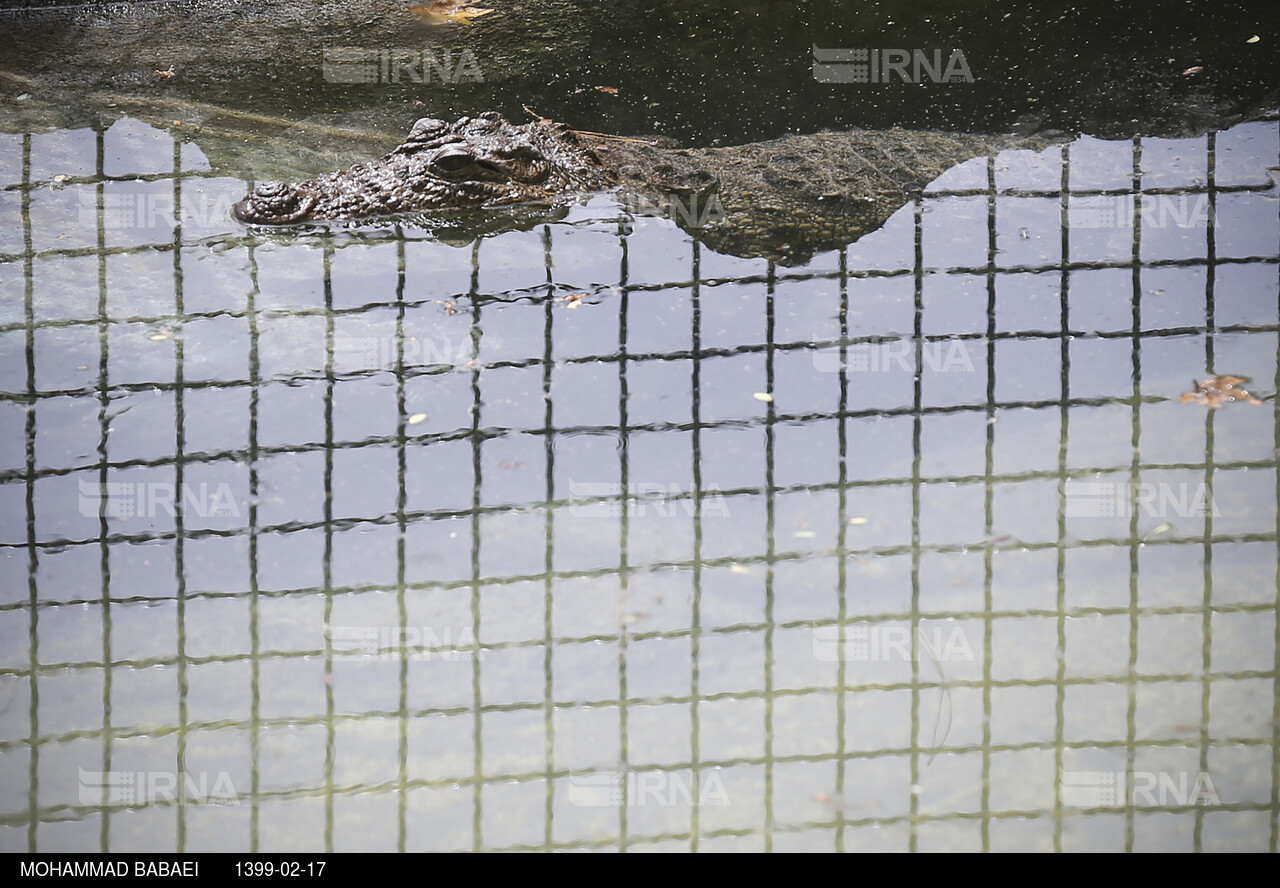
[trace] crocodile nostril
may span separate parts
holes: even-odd
[[[277,182],[264,182],[255,187],[250,195],[233,206],[232,214],[237,220],[252,224],[287,224],[305,217],[316,204],[315,197],[287,183]]]

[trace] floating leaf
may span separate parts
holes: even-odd
[[[1263,403],[1239,386],[1246,378],[1231,376],[1213,376],[1198,382],[1193,381],[1193,387],[1191,391],[1182,394],[1180,399],[1182,403],[1195,403],[1218,409],[1228,402],[1239,400],[1255,405]]]

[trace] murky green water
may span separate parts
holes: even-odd
[[[277,9],[249,23],[286,41],[258,59],[208,41],[119,63],[157,24],[139,13],[83,30],[76,69],[51,64],[68,51],[53,24],[0,59],[0,564],[0,846],[8,850],[1276,850],[1280,767],[1277,677],[1277,390],[1280,120],[1227,115],[1274,49],[1207,86],[1180,71],[1224,56],[1237,11],[1171,65],[1163,54],[1203,10],[1078,62],[1095,73],[1125,53],[1173,67],[1078,99],[1050,58],[1023,76],[1044,125],[1114,136],[1129,123],[1122,96],[1164,96],[1126,141],[1071,136],[1042,152],[1006,152],[957,166],[870,236],[792,267],[713,253],[668,218],[642,216],[612,193],[552,214],[484,220],[484,228],[247,232],[226,214],[256,178],[305,174],[378,154],[412,118],[521,105],[595,130],[670,133],[708,144],[860,123],[1008,130],[1028,115],[995,72],[1013,64],[951,16],[893,31],[897,9],[779,22],[692,5],[627,20],[648,54],[610,63],[619,25],[548,18],[519,40],[509,11],[429,33],[400,13],[352,4],[307,25]],[[964,47],[974,83],[816,83],[812,47],[952,46]],[[326,46],[474,48],[483,82],[335,84],[323,76]],[[1263,403],[1183,404],[1194,380],[1236,374]],[[724,62],[727,36],[777,53]],[[61,91],[80,84],[86,99],[68,111]]]

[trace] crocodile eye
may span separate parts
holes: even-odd
[[[438,155],[432,162],[432,168],[444,175],[458,175],[474,165],[475,159],[471,154],[463,152],[451,152]]]

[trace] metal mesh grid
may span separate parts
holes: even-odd
[[[302,260],[286,242],[193,241],[181,225],[162,241],[112,242],[113,153],[100,132],[91,169],[60,184],[93,194],[99,223],[87,242],[62,247],[33,135],[6,142],[14,162],[0,205],[20,222],[0,248],[5,293],[24,313],[0,327],[6,418],[4,601],[9,724],[1,743],[6,847],[237,849],[739,848],[1142,847],[1160,830],[1185,847],[1212,848],[1245,831],[1276,849],[1280,748],[1277,742],[1274,406],[1208,413],[1199,451],[1174,446],[1166,381],[1277,350],[1276,298],[1240,297],[1239,282],[1276,281],[1277,231],[1234,225],[1272,185],[1222,161],[1220,134],[1206,137],[1202,170],[1141,163],[1167,146],[1135,139],[1112,170],[1103,144],[1072,143],[1019,170],[984,158],[931,190],[879,234],[797,270],[709,255],[669,226],[632,235],[628,220],[600,210],[453,250],[411,235],[325,239]],[[1054,775],[1090,765],[1080,752],[1116,749],[1129,773],[1172,749],[1209,774],[1267,765],[1271,781],[1225,803],[1071,810]],[[1136,513],[1085,534],[1064,514],[1063,480],[1101,475],[1118,483],[1184,476],[1209,484],[1225,515],[1153,530]],[[967,674],[913,659],[905,674],[868,682],[856,663],[815,657],[819,629],[843,646],[876,625],[962,626],[983,650]],[[242,515],[175,514],[170,525],[138,532],[109,517],[67,518],[80,481],[231,485]],[[174,770],[245,774],[238,806],[87,804],[74,793],[75,768],[135,771],[162,759]],[[1074,215],[1146,196],[1203,197],[1222,228],[1149,228],[1137,211],[1125,250],[1072,224]],[[345,660],[332,631],[353,626],[469,629],[471,641],[369,637],[377,662]],[[172,167],[141,177],[182,207],[182,189],[221,186],[171,142]],[[692,797],[722,785],[731,804],[637,806],[646,773],[682,783]],[[1153,735],[1146,717],[1152,699],[1191,693],[1197,722]],[[978,365],[960,384],[930,368],[929,357],[960,343]],[[39,293],[43,262],[79,267],[85,290]],[[941,738],[933,714],[947,709],[974,714],[976,729]],[[905,345],[912,372],[866,384],[865,367],[895,359]],[[1151,657],[1145,639],[1173,624],[1184,656]],[[1265,449],[1233,446],[1223,427],[1246,439],[1261,414],[1272,434]],[[1190,571],[1196,600],[1162,595],[1173,567]],[[917,789],[934,766],[959,795],[937,801]],[[1053,647],[1044,663],[1002,657],[1029,638]],[[1200,292],[1153,299],[1153,278],[1180,287],[1202,269]],[[1223,698],[1262,712],[1255,724],[1214,717]],[[157,398],[128,433],[117,398]],[[684,379],[689,403],[661,404],[646,393]],[[982,578],[968,594],[948,594],[944,579],[974,569]],[[208,428],[199,417],[243,411],[246,429]],[[244,689],[230,712],[208,703],[225,683]],[[465,360],[415,364],[414,342]],[[1034,436],[1047,414],[1057,419],[1056,453]],[[1105,728],[1082,726],[1082,710],[1119,712]],[[52,364],[78,343],[87,357],[79,371]],[[378,367],[360,367],[351,345],[375,343]],[[939,460],[944,441],[972,445],[965,460]],[[200,264],[235,256],[220,285]],[[226,365],[217,348],[239,339],[245,360]],[[609,284],[580,283],[616,259]],[[893,801],[865,814],[867,788]],[[302,280],[286,267],[319,259]],[[655,499],[644,485],[677,479]],[[772,395],[726,402],[724,391]],[[1038,787],[1033,804],[1011,784]],[[147,289],[167,273],[170,292]]]

